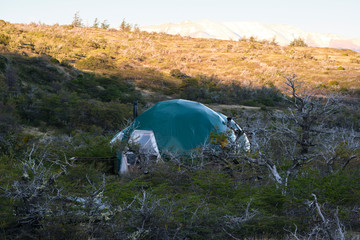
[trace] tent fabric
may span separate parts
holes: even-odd
[[[229,138],[233,141],[236,141],[239,147],[247,152],[250,148],[250,144],[247,137],[237,123],[227,118],[224,114],[216,112],[200,103],[187,100],[177,99],[158,103],[136,118],[131,125],[120,132],[111,140],[111,144],[124,139],[129,139],[134,131],[143,130],[148,130],[154,132],[156,143],[160,152],[165,151],[181,152],[195,148],[208,142],[210,133],[226,132],[231,129]]]
[[[139,144],[139,151],[144,154],[146,154],[153,155],[160,159],[160,155],[155,137],[153,131],[145,130],[134,130],[131,135],[129,141],[129,143]]]
[[[130,129],[152,130],[154,132],[157,144],[160,150],[179,151],[189,150],[197,147],[207,142],[211,132],[225,132],[228,128],[224,119],[216,112],[200,103],[181,99],[177,99],[158,103],[137,117],[127,131],[129,135],[133,131]]]

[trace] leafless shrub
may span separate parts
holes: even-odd
[[[243,215],[239,216],[227,215],[223,218],[225,218],[225,226],[231,228],[239,228],[239,227],[247,222],[252,219],[260,213],[256,210],[252,209],[250,209],[251,203],[251,199],[247,204],[245,208],[243,210]]]
[[[284,91],[291,97],[286,99],[290,104],[287,110],[276,111],[270,112],[263,116],[248,116],[244,118],[250,118],[248,124],[244,124],[251,140],[251,152],[245,156],[245,160],[251,164],[255,164],[266,167],[270,171],[271,175],[277,183],[284,187],[285,194],[289,177],[296,176],[298,170],[315,159],[318,159],[326,142],[330,147],[337,144],[333,142],[329,142],[329,133],[334,132],[334,129],[329,129],[326,125],[326,120],[335,112],[339,105],[339,98],[334,95],[327,95],[320,98],[321,92],[305,88],[298,80],[295,74],[285,76],[285,86]],[[327,156],[323,156],[330,165],[331,162],[331,151],[334,156],[334,149],[327,151]],[[356,156],[350,154],[344,161],[344,166]],[[351,144],[346,144],[353,149],[360,143],[355,144],[355,137],[352,138]],[[286,170],[279,171],[279,166],[284,165],[285,162],[288,166]],[[352,135],[347,133],[347,139]],[[338,140],[341,133],[338,133]]]
[[[351,129],[339,128],[335,128],[328,131],[327,138],[324,138],[320,145],[321,149],[321,157],[330,173],[337,172],[345,169],[352,160],[359,158],[360,150],[360,134]]]
[[[251,203],[251,199],[247,204],[245,208],[243,210],[243,214],[239,216],[237,214],[236,216],[232,215],[225,215],[224,218],[225,218],[224,223],[224,227],[222,227],[222,230],[233,239],[239,239],[234,236],[234,235],[229,232],[233,230],[238,230],[242,227],[248,222],[252,220],[252,219],[260,214],[257,210],[253,209],[250,209]]]
[[[295,230],[291,231],[287,229],[283,229],[289,233],[287,239],[293,239],[300,240],[298,239],[317,240],[327,239],[336,240],[346,240],[346,231],[344,225],[340,221],[338,215],[339,211],[338,207],[335,212],[325,208],[324,204],[321,205],[318,201],[316,195],[312,194],[315,200],[307,200],[307,204],[309,209],[310,214],[314,214],[314,218],[319,220],[315,220],[313,226],[309,232],[300,234],[297,231],[297,227],[295,224]]]
[[[21,161],[22,175],[20,179],[15,181],[4,188],[0,187],[1,192],[0,196],[4,197],[14,202],[14,214],[16,217],[16,222],[12,228],[20,228],[26,232],[31,232],[40,227],[42,219],[51,213],[50,207],[54,199],[61,197],[61,190],[56,184],[56,180],[62,175],[66,173],[66,167],[70,165],[67,161],[63,162],[57,160],[47,160],[48,152],[44,151],[36,157],[34,156],[37,149],[34,145],[25,159]],[[60,170],[61,171],[54,171],[54,167]]]
[[[288,109],[289,114],[285,118],[285,122],[287,121],[293,124],[301,130],[301,134],[294,133],[294,130],[289,129],[282,125],[283,129],[282,132],[288,135],[298,143],[300,147],[300,154],[305,155],[309,153],[309,149],[314,146],[314,135],[318,135],[321,130],[319,128],[330,116],[338,107],[339,100],[339,96],[333,95],[326,95],[322,101],[319,97],[322,93],[317,89],[309,89],[304,87],[295,74],[285,75],[285,84],[286,88],[284,88],[285,93],[289,94],[291,98],[289,100],[291,105]]]
[[[177,235],[181,228],[179,225],[178,228],[172,229],[168,228],[168,225],[171,224],[171,216],[175,210],[176,203],[165,198],[159,198],[154,195],[150,192],[143,189],[140,194],[135,197],[131,204],[129,204],[127,208],[123,210],[123,214],[126,218],[124,219],[126,228],[133,230],[129,233],[129,231],[125,232],[119,233],[123,238],[132,239],[175,239]]]
[[[34,144],[24,160],[20,162],[22,173],[21,177],[5,187],[0,187],[0,196],[12,202],[11,206],[14,213],[14,222],[9,222],[5,230],[5,234],[19,237],[20,238],[33,237],[56,238],[57,234],[63,234],[64,229],[71,235],[71,227],[75,232],[77,226],[82,225],[82,231],[78,234],[85,234],[86,236],[97,237],[105,233],[112,233],[110,222],[116,214],[122,211],[122,208],[111,205],[103,195],[105,188],[105,175],[102,176],[102,182],[97,184],[87,176],[88,184],[89,189],[84,197],[80,194],[74,195],[65,190],[59,182],[61,176],[68,174],[69,168],[74,166],[67,159],[63,160],[54,157],[47,148],[40,151]]]

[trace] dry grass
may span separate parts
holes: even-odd
[[[282,75],[295,72],[303,80],[315,87],[321,84],[330,88],[339,88],[356,89],[360,88],[360,53],[349,50],[305,47],[280,47],[268,42],[244,41],[228,41],[208,39],[197,39],[163,34],[142,32],[127,32],[111,29],[107,30],[83,27],[78,29],[70,26],[26,24],[18,24],[0,23],[0,33],[10,36],[11,42],[5,47],[0,44],[0,49],[29,56],[48,55],[62,62],[66,62],[83,70],[89,70],[102,73],[120,74],[145,84],[150,79],[149,85],[157,79],[167,80],[176,84],[180,81],[169,76],[169,72],[173,69],[178,69],[188,75],[204,74],[210,76],[215,76],[225,82],[235,80],[246,84],[257,85],[272,84],[277,85],[283,81]],[[91,68],[87,67],[87,62],[95,59],[105,65],[97,64]],[[332,81],[337,81],[337,85],[328,85]],[[338,70],[341,66],[346,70]]]

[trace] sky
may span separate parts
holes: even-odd
[[[269,24],[285,24],[295,26],[310,32],[335,33],[347,37],[360,38],[360,0],[244,0],[95,0],[0,0],[0,19],[13,23],[22,23],[39,22],[47,24],[70,24],[76,11],[85,25],[92,25],[96,17],[101,22],[105,20],[114,28],[119,26],[124,18],[126,22],[140,26],[154,25],[171,22],[178,23],[187,20],[193,21],[206,19],[220,22],[227,21],[241,22],[246,21],[254,21]]]

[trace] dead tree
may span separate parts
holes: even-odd
[[[321,139],[327,134],[327,130],[325,126],[326,121],[335,111],[338,106],[338,99],[335,95],[324,96],[317,90],[306,89],[298,80],[295,74],[285,76],[285,85],[284,92],[289,96],[285,97],[289,104],[288,109],[269,113],[264,120],[259,119],[259,116],[251,119],[250,124],[242,124],[243,126],[250,125],[247,130],[250,134],[252,148],[250,154],[247,154],[245,160],[250,163],[264,166],[269,169],[272,176],[276,182],[286,188],[289,177],[293,175],[304,165],[313,161],[320,153],[315,151],[320,145]],[[279,172],[279,166],[285,161],[290,161],[291,163],[284,172]]]
[[[28,154],[28,155],[21,163],[22,171],[22,175],[20,179],[15,181],[4,188],[0,186],[0,196],[10,199],[14,202],[14,213],[16,217],[16,223],[11,227],[15,229],[19,228],[26,232],[27,231],[32,232],[40,227],[42,219],[49,214],[49,210],[54,198],[56,198],[61,195],[61,190],[56,185],[56,179],[67,172],[66,166],[70,164],[65,161],[51,160],[47,160],[48,152],[46,151],[36,157],[34,156],[37,149],[34,145]],[[60,169],[60,171],[54,171],[53,167]]]
[[[175,205],[177,203],[166,198],[159,198],[150,192],[142,189],[141,193],[135,196],[133,201],[125,208],[123,210],[123,214],[127,215],[126,222],[126,227],[133,230],[130,234],[127,230],[124,234],[123,232],[122,238],[133,239],[175,239],[181,228],[180,224],[176,229],[167,228],[171,221],[171,216],[176,210]]]
[[[311,162],[317,154],[314,151],[314,147],[318,146],[326,130],[325,123],[331,115],[335,112],[339,105],[339,97],[335,95],[331,94],[324,95],[319,89],[311,89],[304,87],[302,82],[300,82],[295,74],[285,75],[285,87],[284,92],[291,98],[286,98],[290,104],[288,108],[287,112],[278,112],[277,116],[280,121],[276,126],[277,132],[286,136],[289,143],[293,143],[293,148],[286,148],[291,151],[287,155],[292,159],[292,165],[287,171],[286,176],[287,178],[294,173],[305,164]]]
[[[271,175],[276,182],[281,185],[284,185],[284,180],[280,173],[279,173],[277,165],[279,164],[279,160],[274,158],[273,149],[270,142],[271,142],[275,134],[269,130],[270,128],[269,123],[258,119],[257,121],[251,129],[251,141],[251,152],[245,155],[245,160],[251,164],[255,164],[266,167],[270,171]]]
[[[285,82],[286,87],[284,90],[290,97],[289,101],[290,105],[288,109],[289,114],[284,118],[293,124],[300,132],[296,133],[287,129],[281,130],[286,134],[296,141],[300,148],[300,155],[306,156],[309,152],[311,147],[316,146],[314,135],[321,133],[319,126],[325,122],[335,111],[338,107],[339,97],[334,95],[327,95],[323,97],[323,93],[316,89],[308,89],[304,87],[302,82],[298,81],[298,78],[295,74],[285,75]]]

